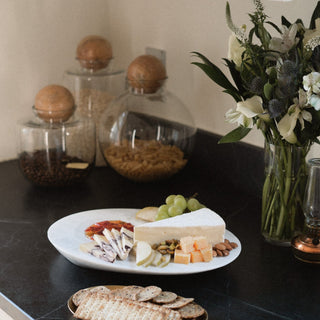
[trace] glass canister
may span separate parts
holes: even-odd
[[[33,108],[35,118],[25,121],[19,122],[19,144],[18,157],[21,171],[27,179],[36,185],[41,186],[66,186],[75,184],[83,181],[88,175],[94,165],[95,157],[95,125],[91,118],[81,118],[74,115],[75,106],[73,97],[69,90],[64,87],[57,85],[50,85],[38,91]]]
[[[103,112],[114,98],[120,95],[125,90],[125,78],[124,71],[116,66],[113,56],[111,44],[105,38],[94,35],[83,38],[78,45],[76,52],[76,58],[78,62],[77,66],[64,72],[63,84],[71,91],[74,96],[77,107],[76,113],[84,116],[91,117],[95,123],[97,131],[99,125],[99,121]],[[98,137],[96,140],[96,157],[95,166],[105,166],[106,164],[98,146]]]
[[[131,180],[141,182],[147,182],[166,179],[172,176],[184,168],[193,149],[196,130],[193,117],[184,104],[176,96],[165,89],[166,71],[160,60],[150,55],[143,55],[135,59],[129,66],[127,73],[128,89],[114,101],[104,113],[101,119],[99,132],[100,148],[108,164],[121,175]]]

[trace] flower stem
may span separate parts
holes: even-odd
[[[285,166],[283,168],[285,171],[285,177],[284,190],[280,190],[283,192],[281,207],[280,214],[277,226],[276,235],[280,238],[283,232],[285,224],[285,219],[288,214],[288,209],[289,209],[287,205],[288,204],[288,200],[291,187],[292,155],[290,148],[288,148],[288,150],[286,160],[284,163]],[[285,151],[283,147],[282,146],[281,151],[285,153]]]

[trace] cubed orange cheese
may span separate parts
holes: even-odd
[[[200,250],[205,248],[209,246],[207,238],[203,236],[200,236],[192,238],[194,239],[194,246],[195,250]]]
[[[181,250],[176,249],[174,255],[174,263],[187,264],[191,263],[190,262],[191,254],[189,253],[185,253]]]
[[[212,252],[212,248],[211,246],[200,250],[202,257],[204,262],[208,262],[212,260],[213,258]]]
[[[182,237],[180,240],[180,244],[181,250],[185,253],[189,253],[194,250],[194,242],[193,237],[189,236],[185,236],[187,237]]]
[[[197,251],[192,251],[191,254],[191,262],[194,263],[199,262],[203,262],[203,260],[202,255],[200,251],[196,250]]]

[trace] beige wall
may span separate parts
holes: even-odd
[[[167,69],[169,77],[166,87],[183,100],[194,116],[197,127],[219,134],[224,134],[234,128],[223,121],[226,110],[234,106],[233,100],[227,96],[198,69],[190,63],[195,60],[190,52],[198,51],[206,55],[223,69],[222,57],[226,57],[229,32],[224,19],[225,0],[5,0],[0,0],[0,108],[1,114],[0,137],[0,161],[16,158],[16,124],[18,120],[31,116],[31,107],[36,93],[44,86],[51,83],[61,83],[63,72],[74,63],[75,48],[81,38],[89,34],[99,34],[111,40],[117,60],[125,69],[132,59],[144,52],[146,45],[162,49],[167,52]],[[273,21],[279,23],[281,14],[293,21],[300,16],[307,25],[317,0],[295,0],[287,2],[264,0],[266,11]],[[253,9],[252,0],[230,0],[234,22],[240,25],[249,22],[247,15]],[[259,132],[252,132],[245,141],[262,147],[263,140]]]

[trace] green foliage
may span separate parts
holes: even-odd
[[[303,147],[317,141],[320,134],[320,112],[315,110],[311,101],[311,95],[315,105],[320,103],[320,94],[312,91],[313,85],[310,81],[319,81],[315,86],[320,86],[320,64],[312,60],[312,50],[320,44],[320,38],[313,40],[318,41],[311,50],[305,44],[304,38],[307,31],[302,20],[297,18],[294,24],[282,15],[280,26],[270,20],[264,12],[262,2],[258,0],[253,0],[256,10],[248,15],[252,25],[246,33],[245,28],[236,26],[232,20],[230,5],[226,2],[226,16],[227,24],[236,39],[229,49],[234,57],[239,56],[234,62],[231,57],[223,60],[230,73],[228,78],[217,65],[199,52],[192,52],[200,61],[191,62],[201,69],[214,83],[223,88],[223,92],[233,97],[238,106],[226,114],[226,120],[232,123],[238,123],[238,127],[233,130],[221,139],[219,143],[237,142],[246,136],[255,124],[269,142],[287,144],[294,143]],[[315,20],[320,17],[320,0],[311,16],[310,29],[315,29]],[[272,37],[268,29],[278,32],[277,36]],[[315,76],[310,77],[312,71]],[[319,70],[314,69],[319,65]],[[287,129],[293,128],[293,132]]]
[[[218,144],[226,143],[230,143],[237,142],[244,138],[251,130],[250,128],[242,127],[244,126],[239,126],[239,127],[233,130],[219,140]]]

